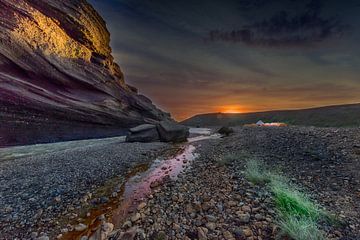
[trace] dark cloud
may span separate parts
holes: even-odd
[[[241,29],[229,31],[217,30],[210,31],[207,41],[218,41],[241,42],[251,46],[286,47],[296,47],[311,46],[317,43],[333,38],[340,37],[348,27],[341,22],[340,18],[335,16],[327,17],[322,16],[322,3],[318,0],[313,0],[306,4],[302,12],[297,14],[290,10],[283,10],[275,12],[270,18],[267,18],[248,25],[244,25]],[[262,1],[257,1],[251,5],[253,7],[256,2],[259,6],[263,5]]]
[[[251,10],[255,8],[262,7],[267,4],[271,2],[272,1],[266,0],[243,0],[238,2],[238,9],[241,10]]]
[[[195,1],[141,0],[88,0],[99,10],[106,20],[112,37],[111,43],[115,58],[119,62],[128,83],[137,87],[141,93],[151,98],[156,105],[171,113],[177,119],[182,119],[198,113],[223,111],[225,109],[239,109],[243,111],[261,111],[275,109],[299,108],[355,102],[359,102],[360,49],[358,45],[360,38],[360,29],[355,27],[360,24],[360,6],[357,0],[340,1],[336,0],[301,1],[297,0],[199,0]],[[202,37],[221,42],[238,42],[241,44],[203,44]],[[350,25],[355,26],[348,30]]]

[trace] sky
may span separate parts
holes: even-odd
[[[126,82],[138,88],[140,93],[150,97],[156,105],[165,111],[170,112],[175,119],[182,120],[199,113],[220,112],[249,112],[282,109],[293,109],[360,102],[360,6],[360,2],[355,0],[340,1],[336,0],[214,0],[210,1],[200,0],[195,1],[179,0],[88,0],[106,21],[111,35],[111,45],[114,57],[124,73]]]

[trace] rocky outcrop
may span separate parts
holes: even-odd
[[[8,145],[43,142],[92,137],[99,137],[119,134],[127,128],[146,122],[153,123],[169,118],[169,115],[156,108],[148,98],[138,94],[136,89],[126,84],[122,73],[118,65],[114,62],[109,44],[110,36],[104,21],[94,9],[84,0],[0,0],[0,145]]]

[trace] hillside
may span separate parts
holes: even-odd
[[[105,22],[92,6],[84,0],[77,0],[73,1],[23,0],[16,1],[0,0],[0,146],[24,144],[117,135],[129,127],[145,122],[152,122],[168,118],[169,115],[156,108],[148,98],[138,94],[136,89],[126,84],[120,67],[114,62],[110,45],[110,34],[107,29]]]
[[[182,123],[189,126],[214,126],[227,125],[232,126],[255,123],[259,120],[266,122],[283,122],[292,125],[328,127],[349,127],[360,126],[360,104],[349,104],[347,105],[338,105],[315,108],[296,110],[287,110],[263,112],[247,113],[234,114],[218,113],[200,114],[183,121]]]

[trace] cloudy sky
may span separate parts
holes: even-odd
[[[360,102],[360,2],[355,0],[310,0],[306,1],[286,0],[200,0],[194,1],[178,0],[88,0],[105,19],[111,34],[113,54],[125,74],[126,81],[152,99],[160,108],[171,113],[176,119],[180,120],[198,113],[215,112],[243,112],[282,109],[292,109],[346,103]]]

